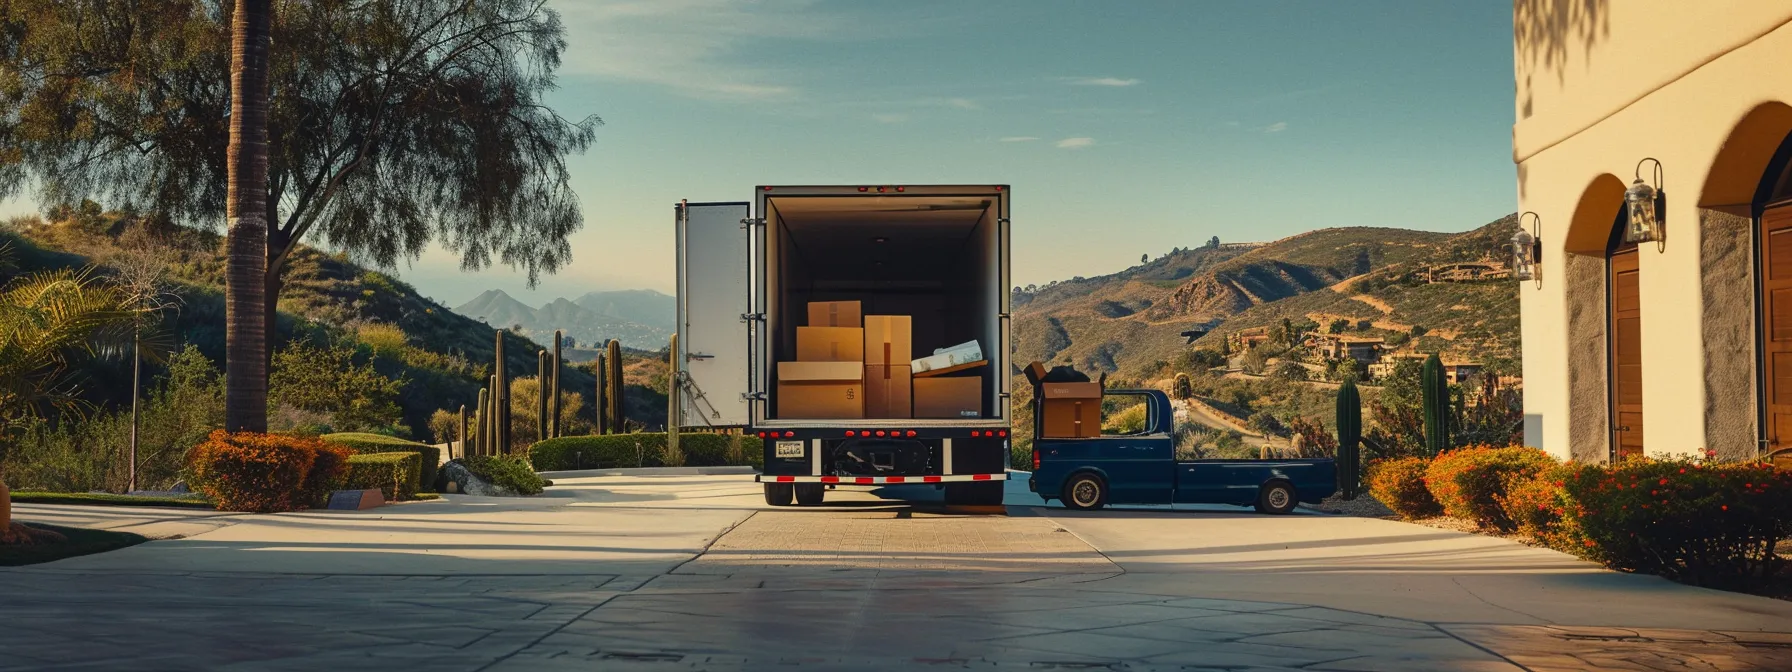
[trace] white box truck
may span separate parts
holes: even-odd
[[[758,478],[771,505],[818,505],[829,487],[935,484],[952,504],[1000,504],[1007,475],[1010,430],[1009,219],[1010,190],[1005,186],[850,185],[846,186],[759,186],[750,202],[680,202],[676,207],[677,337],[673,376],[680,426],[694,430],[736,428],[764,439],[764,468]],[[778,416],[777,363],[795,361],[796,327],[805,326],[808,302],[860,301],[864,315],[909,315],[915,358],[976,339],[990,363],[980,369],[981,398],[949,418],[821,420]]]

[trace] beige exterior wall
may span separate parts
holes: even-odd
[[[1603,278],[1591,283],[1589,273],[1570,273],[1570,253],[1601,258],[1613,218],[1640,159],[1651,156],[1662,162],[1667,200],[1665,246],[1643,243],[1640,254],[1645,449],[1654,456],[1704,450],[1713,431],[1707,422],[1713,398],[1737,399],[1736,389],[1709,390],[1705,335],[1714,320],[1754,320],[1748,311],[1706,311],[1708,270],[1701,260],[1700,217],[1719,210],[1745,217],[1766,164],[1792,124],[1792,30],[1792,2],[1769,0],[1690,2],[1683,0],[1515,0],[1516,125],[1512,134],[1520,210],[1541,215],[1542,283],[1521,283],[1527,441],[1561,457],[1604,455],[1604,446],[1589,445],[1587,432],[1571,433],[1570,413],[1605,415],[1606,397],[1589,398],[1590,380],[1576,375],[1603,375],[1603,370],[1588,372],[1586,338],[1604,336],[1569,324],[1572,310],[1603,302]],[[1753,350],[1733,356],[1753,358]]]

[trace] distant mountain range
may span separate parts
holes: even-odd
[[[489,290],[453,310],[458,314],[482,321],[496,328],[519,327],[524,334],[537,341],[547,343],[555,330],[562,330],[581,347],[592,347],[615,338],[628,347],[652,351],[664,348],[673,332],[674,298],[652,290],[630,290],[591,292],[572,300],[558,298],[538,308],[530,307],[501,290]]]

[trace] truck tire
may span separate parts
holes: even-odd
[[[790,506],[793,495],[794,484],[788,483],[763,483],[765,503],[772,506]]]
[[[1298,493],[1292,485],[1285,481],[1272,481],[1261,486],[1255,509],[1261,513],[1283,515],[1293,512],[1298,505]]]
[[[1066,507],[1075,510],[1093,510],[1102,508],[1106,503],[1108,495],[1106,483],[1101,477],[1093,473],[1084,472],[1072,475],[1066,482],[1063,489],[1062,500]]]
[[[818,483],[803,483],[794,485],[794,496],[797,506],[820,506],[823,502],[826,490],[826,485]]]

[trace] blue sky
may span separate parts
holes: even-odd
[[[1443,231],[1467,230],[1513,211],[1511,10],[1509,3],[1418,0],[1085,2],[1029,0],[859,2],[696,0],[549,0],[565,19],[571,45],[551,104],[569,118],[595,113],[605,121],[590,152],[572,159],[573,186],[582,200],[586,226],[571,238],[575,262],[532,292],[505,267],[469,274],[439,250],[397,271],[425,293],[455,306],[487,288],[501,288],[532,304],[596,289],[647,287],[670,292],[672,204],[678,200],[746,200],[757,183],[1007,183],[1013,185],[1014,279],[1019,285],[1116,271],[1174,247],[1199,245],[1213,235],[1227,241],[1265,240],[1330,226],[1391,226]]]

